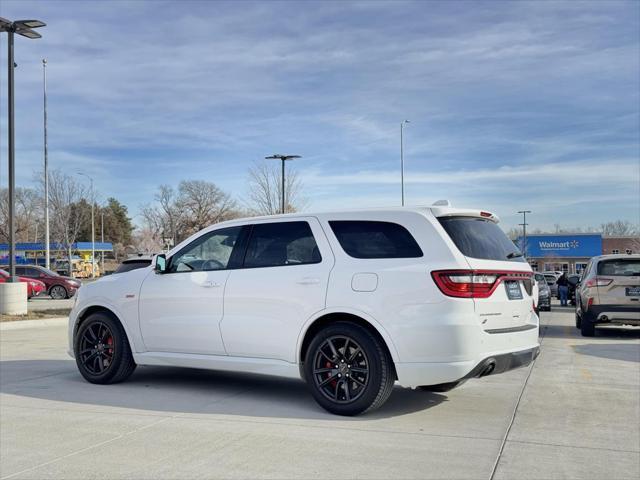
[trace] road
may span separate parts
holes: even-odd
[[[378,411],[356,418],[340,418],[326,413],[314,403],[302,382],[174,368],[140,367],[127,383],[108,386],[94,386],[83,381],[65,352],[65,325],[2,329],[0,351],[0,478],[341,478],[417,478],[530,479],[551,478],[640,479],[640,336],[637,331],[602,331],[595,339],[578,337],[571,309],[559,310],[543,314],[542,353],[532,367],[471,381],[445,395],[397,388],[386,405]]]

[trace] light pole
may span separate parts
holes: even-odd
[[[92,253],[92,270],[91,274],[92,278],[95,278],[95,233],[94,210],[94,204],[95,202],[94,197],[94,193],[93,178],[90,176],[82,172],[77,172],[77,174],[85,177],[90,180],[91,202],[91,231]],[[71,270],[71,264],[70,266],[70,272]]]
[[[400,125],[400,149],[401,171],[401,205],[403,206],[405,205],[404,194],[404,158],[403,149],[404,151],[403,142],[403,131],[404,125],[411,122],[408,120],[404,120]]]
[[[9,282],[17,282],[18,278],[15,275],[15,163],[15,138],[14,121],[15,117],[14,100],[14,71],[15,67],[14,54],[14,33],[32,39],[41,38],[41,35],[31,29],[42,27],[47,24],[38,20],[19,20],[13,22],[0,17],[0,32],[7,32],[8,36],[8,163],[9,197],[9,265]]]
[[[519,211],[516,213],[523,214],[523,222],[524,223],[520,224],[523,228],[523,232],[522,253],[525,259],[527,254],[526,249],[527,243],[526,230],[526,226],[528,225],[526,221],[526,215],[527,213],[531,213],[533,212],[526,210],[522,210],[524,211]]]
[[[50,248],[49,213],[49,196],[48,173],[48,153],[47,130],[47,104],[46,81],[46,68],[47,60],[42,58],[43,72],[43,105],[44,142],[44,185],[45,207],[45,267],[50,270]]]
[[[101,275],[104,275],[104,211],[101,211],[101,264]]]
[[[285,162],[291,160],[302,157],[298,155],[285,155],[273,154],[275,155],[265,157],[265,159],[277,159],[281,160],[282,164],[282,169],[281,204],[281,213],[284,214],[286,209],[285,196]]]

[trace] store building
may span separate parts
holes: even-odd
[[[563,271],[569,273],[582,273],[588,262],[592,257],[607,254],[625,254],[640,253],[640,237],[636,236],[618,237],[604,237],[600,234],[535,234],[527,236],[526,256],[534,271]],[[522,239],[518,239],[518,245],[522,245]]]

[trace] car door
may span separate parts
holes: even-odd
[[[149,272],[141,287],[139,301],[139,318],[141,334],[147,351],[222,355],[226,354],[221,336],[219,324],[223,313],[223,294],[230,271],[236,264],[244,227],[240,226],[215,230],[205,233],[184,247],[169,258],[166,273]]]
[[[317,219],[312,216],[288,221],[269,221],[253,224],[242,268],[234,270],[230,273],[225,292],[225,310],[221,330],[228,355],[277,359],[292,362],[296,361],[296,347],[299,334],[304,324],[312,315],[325,307],[328,277],[335,260],[325,235]]]

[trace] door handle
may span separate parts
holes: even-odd
[[[200,284],[201,287],[208,288],[220,287],[220,284],[216,282],[209,281],[205,281]]]
[[[298,280],[297,283],[301,285],[315,285],[320,283],[320,279],[319,278],[311,277],[305,277]]]

